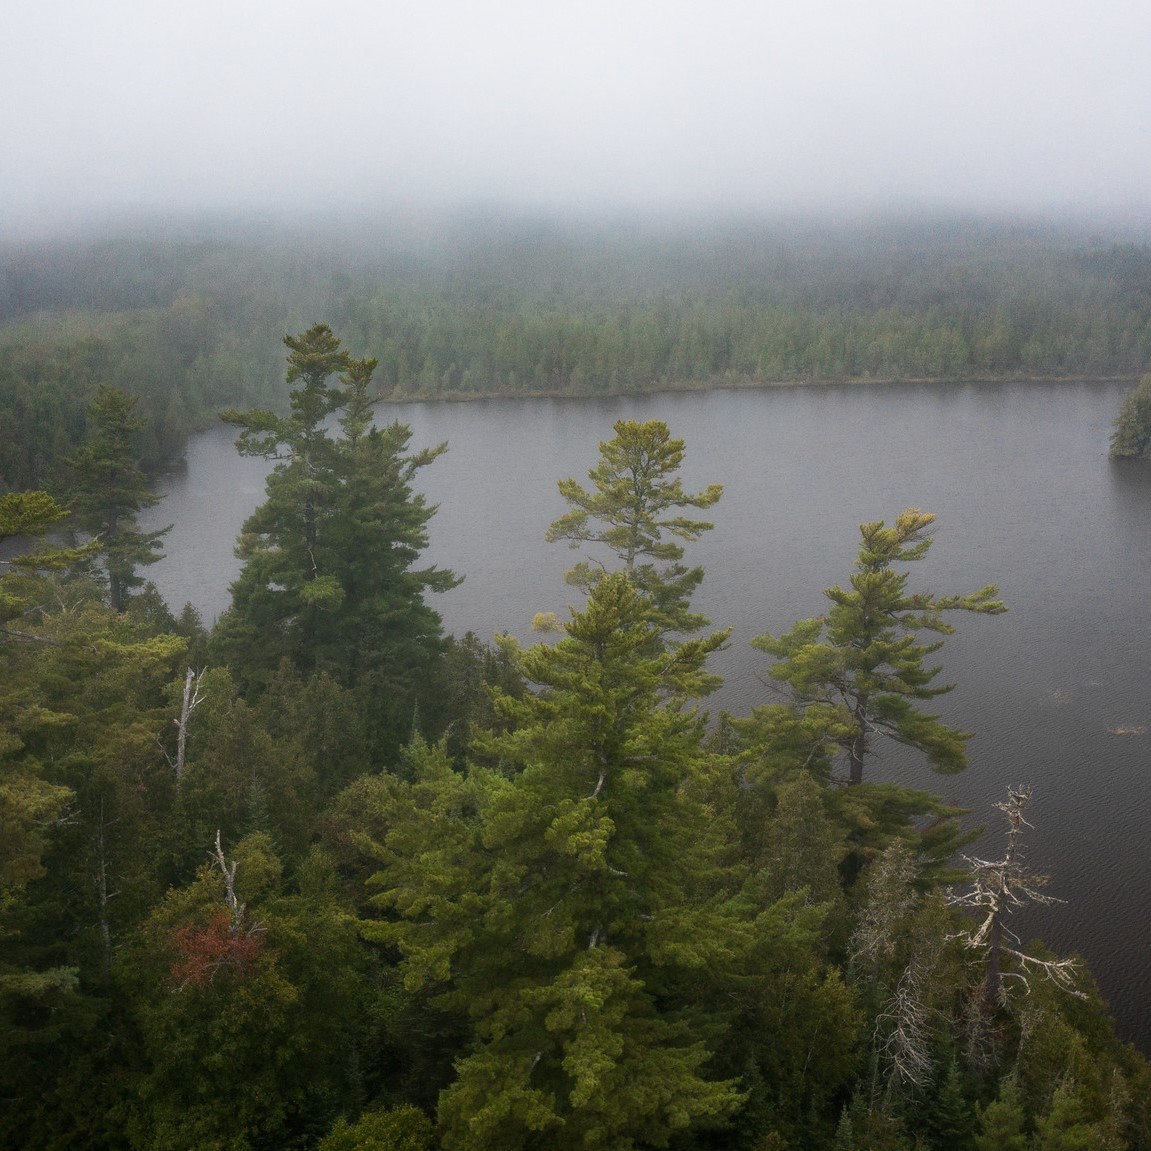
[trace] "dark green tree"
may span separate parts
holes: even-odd
[[[1029,1144],[1025,1130],[1026,1118],[1014,1078],[1006,1078],[1002,1083],[998,1097],[980,1111],[980,1129],[974,1140],[974,1151],[1027,1151]]]
[[[977,1126],[975,1111],[966,1091],[966,1086],[957,1060],[952,1058],[945,1073],[936,1084],[922,1112],[922,1119],[931,1136],[931,1146],[939,1151],[969,1151]]]
[[[358,943],[355,919],[345,910],[333,869],[321,852],[312,852],[296,870],[296,882],[289,887],[268,835],[254,832],[229,849],[220,841],[191,884],[170,890],[147,918],[119,961],[119,972],[148,1060],[137,1077],[138,1102],[131,1108],[131,1146],[244,1151],[257,1147],[313,1146],[355,1099],[355,1054],[363,1038],[371,1000],[371,957]]]
[[[116,388],[101,385],[87,410],[88,432],[85,445],[64,460],[71,495],[70,504],[76,527],[98,541],[108,581],[110,604],[115,612],[124,612],[132,588],[143,585],[136,569],[159,561],[162,538],[169,529],[143,533],[137,529],[137,514],[160,501],[139,464],[140,455],[137,440],[144,423],[134,414],[138,399]]]
[[[424,603],[424,592],[446,590],[459,582],[451,572],[415,566],[427,542],[426,526],[436,510],[411,488],[415,474],[446,450],[446,445],[409,454],[410,429],[400,423],[370,430],[370,383],[375,361],[351,359],[326,325],[317,325],[299,337],[288,337],[288,381],[293,384],[290,415],[281,417],[264,410],[225,413],[223,417],[241,428],[238,450],[278,461],[267,483],[267,500],[247,521],[237,549],[246,564],[232,587],[233,603],[217,628],[216,651],[247,687],[264,688],[285,658],[302,673],[326,672],[344,687],[359,687],[384,726],[407,732],[413,711],[428,692],[444,642],[439,615]],[[339,412],[342,435],[332,436],[327,421]]]
[[[1114,422],[1114,431],[1111,438],[1109,453],[1112,458],[1144,457],[1151,453],[1151,373],[1143,377],[1138,385],[1128,393]]]
[[[439,1113],[447,1149],[620,1148],[664,1144],[673,1132],[724,1116],[740,1101],[735,1083],[709,1075],[708,1024],[692,1007],[693,995],[729,960],[741,929],[724,879],[724,824],[691,796],[691,780],[707,770],[699,717],[682,705],[695,691],[704,660],[723,637],[686,641],[671,656],[652,647],[658,631],[646,599],[618,572],[593,583],[585,611],[575,613],[558,645],[539,645],[521,653],[522,671],[537,688],[520,699],[500,698],[513,730],[480,742],[479,752],[496,766],[457,773],[443,750],[417,749],[411,781],[384,779],[387,833],[379,847],[378,904],[397,918],[368,925],[369,934],[398,946],[408,989],[435,988],[440,1005],[471,1016],[474,1046],[457,1061],[457,1080],[441,1095]]]
[[[118,1124],[111,1114],[119,1104],[123,1076],[133,1060],[112,1020],[117,1006],[110,973],[118,947],[163,889],[158,843],[170,789],[170,774],[155,742],[166,723],[162,693],[184,649],[178,637],[152,635],[129,613],[116,614],[102,600],[102,588],[92,580],[85,600],[79,582],[68,590],[67,610],[35,612],[22,627],[40,642],[18,639],[0,644],[0,882],[0,1079],[5,1084],[0,1112],[0,1145],[101,1147],[118,1142]]]
[[[623,562],[625,573],[650,601],[663,630],[690,634],[707,625],[706,619],[689,611],[690,597],[703,578],[702,567],[687,568],[680,562],[685,552],[676,540],[693,541],[714,525],[682,515],[684,508],[709,508],[721,498],[723,486],[715,484],[696,494],[685,493],[678,475],[685,453],[684,440],[672,438],[665,422],[657,420],[641,422],[620,419],[614,426],[615,438],[600,443],[600,461],[588,474],[591,491],[573,479],[560,480],[559,491],[572,508],[547,528],[548,541],[568,540],[573,548],[588,543],[603,545]],[[569,582],[588,588],[604,571],[603,565],[594,560],[581,562],[566,575]]]
[[[966,767],[965,747],[972,734],[951,727],[917,707],[917,702],[937,697],[955,686],[933,684],[939,669],[925,662],[942,647],[942,641],[920,642],[922,631],[944,636],[955,630],[944,614],[958,610],[994,615],[1006,611],[993,584],[970,594],[939,597],[927,592],[907,592],[908,573],[894,570],[893,564],[923,559],[932,543],[928,530],[936,517],[913,508],[901,513],[891,528],[879,521],[859,525],[863,543],[847,590],[836,586],[825,593],[833,605],[826,615],[801,621],[783,636],[760,635],[751,644],[778,659],[770,674],[790,686],[800,709],[848,759],[850,784],[862,783],[865,763],[878,735],[921,750],[937,772],[955,772]]]

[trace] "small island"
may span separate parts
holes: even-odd
[[[1114,430],[1110,444],[1109,455],[1113,458],[1151,458],[1151,374],[1146,374],[1127,396],[1114,423]]]

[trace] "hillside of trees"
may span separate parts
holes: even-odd
[[[1151,1066],[1117,1038],[1084,964],[1010,933],[1011,909],[1052,896],[1026,863],[1026,839],[1044,833],[1028,787],[1005,779],[996,859],[967,858],[958,812],[929,793],[884,782],[875,748],[886,737],[917,750],[936,772],[963,771],[969,735],[938,720],[935,651],[968,613],[1003,613],[997,590],[918,587],[916,565],[936,543],[929,511],[891,509],[844,543],[843,582],[788,632],[755,640],[781,690],[749,715],[707,718],[708,657],[728,641],[691,607],[704,573],[690,558],[722,489],[685,490],[678,474],[688,446],[660,421],[618,421],[583,477],[555,477],[569,510],[539,534],[580,554],[567,579],[583,596],[568,620],[539,617],[540,644],[445,636],[434,598],[462,575],[422,561],[435,516],[412,484],[443,446],[413,444],[407,427],[371,421],[380,363],[351,355],[330,327],[318,323],[286,339],[285,404],[229,406],[240,451],[276,459],[263,502],[244,526],[231,608],[211,631],[144,582],[164,539],[135,522],[148,500],[144,404],[103,378],[86,406],[79,444],[48,460],[59,486],[0,494],[0,536],[42,541],[4,566],[0,595],[0,1147],[196,1151],[515,1151],[670,1148],[679,1151],[1151,1148]]]
[[[144,466],[152,470],[179,454],[186,433],[229,406],[286,407],[276,334],[301,329],[316,315],[326,316],[349,346],[378,360],[374,386],[382,397],[462,398],[493,394],[602,394],[675,387],[742,386],[809,381],[1093,376],[1137,378],[1151,368],[1151,247],[1071,230],[982,221],[931,220],[899,224],[564,224],[477,216],[469,220],[425,226],[190,226],[131,230],[69,241],[0,242],[0,425],[12,431],[0,441],[0,474],[10,489],[49,485],[52,461],[79,445],[85,434],[85,411],[101,382],[138,396]]]

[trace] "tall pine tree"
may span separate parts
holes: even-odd
[[[87,410],[88,434],[85,445],[65,460],[71,494],[71,505],[76,526],[99,542],[108,581],[110,606],[117,612],[124,612],[132,588],[141,586],[143,582],[136,569],[156,562],[162,557],[160,542],[169,529],[142,533],[137,526],[137,513],[162,499],[153,491],[140,466],[137,439],[143,425],[134,413],[138,399],[116,388],[101,386]]]
[[[678,473],[685,455],[684,440],[671,437],[667,424],[658,420],[642,422],[621,420],[614,425],[615,437],[600,444],[600,461],[588,474],[591,491],[571,478],[559,482],[559,491],[572,508],[547,529],[548,541],[568,540],[573,548],[588,543],[603,545],[623,561],[623,570],[650,601],[663,630],[690,634],[707,625],[707,619],[689,611],[690,597],[703,578],[703,568],[682,565],[684,550],[676,540],[693,541],[714,525],[681,514],[685,508],[707,509],[722,497],[722,485],[713,484],[695,495],[684,491]],[[569,582],[588,588],[604,570],[594,560],[581,562],[566,575]]]
[[[965,747],[972,734],[954,729],[915,705],[950,691],[952,686],[933,683],[939,669],[925,662],[942,647],[942,640],[922,644],[919,633],[951,634],[955,630],[944,614],[958,610],[992,615],[1006,611],[993,584],[967,595],[937,596],[929,592],[907,592],[908,573],[892,569],[894,564],[922,559],[933,542],[928,531],[936,517],[913,508],[902,512],[890,528],[882,520],[860,525],[862,544],[848,590],[835,586],[824,593],[833,605],[826,615],[801,621],[779,638],[765,633],[752,641],[754,646],[777,658],[770,675],[792,687],[799,708],[847,755],[850,784],[860,784],[877,734],[921,750],[938,772],[954,772],[966,767]]]
[[[412,487],[416,474],[446,450],[446,444],[409,454],[410,429],[397,422],[383,429],[370,428],[370,383],[375,361],[351,359],[328,327],[319,323],[300,336],[286,338],[291,407],[287,417],[262,410],[223,413],[225,419],[241,427],[238,450],[277,461],[267,483],[267,499],[246,522],[237,549],[245,565],[232,587],[233,603],[217,629],[216,650],[247,688],[261,690],[284,659],[302,673],[325,672],[345,687],[358,688],[370,696],[370,710],[391,741],[410,730],[411,717],[427,693],[444,643],[439,615],[424,602],[424,592],[446,590],[458,582],[452,572],[415,566],[427,542],[426,527],[435,510]],[[341,433],[333,435],[329,421],[339,412]]]
[[[514,730],[480,741],[479,752],[492,765],[457,774],[442,751],[416,748],[413,782],[383,781],[388,831],[380,845],[379,904],[393,919],[370,926],[370,933],[399,947],[407,987],[438,989],[440,1005],[470,1016],[474,1046],[457,1064],[457,1079],[440,1097],[440,1117],[446,1149],[621,1148],[664,1145],[672,1133],[727,1114],[739,1103],[736,1085],[709,1072],[708,1029],[692,1003],[713,962],[722,963],[740,930],[723,868],[724,837],[718,820],[692,796],[691,782],[707,771],[700,718],[682,704],[697,692],[703,662],[723,637],[686,641],[670,656],[652,645],[660,629],[645,598],[619,572],[600,579],[556,646],[539,645],[520,654],[522,670],[537,689],[521,698],[499,700]]]

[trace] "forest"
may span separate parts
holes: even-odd
[[[86,410],[101,383],[138,396],[142,461],[150,471],[179,456],[185,436],[228,406],[285,406],[278,338],[323,316],[349,345],[378,360],[374,386],[381,397],[412,399],[537,394],[592,395],[687,387],[916,379],[1138,377],[1151,369],[1151,247],[1121,235],[1112,240],[1084,228],[948,218],[903,222],[573,222],[479,214],[417,225],[211,223],[127,228],[63,240],[0,240],[0,428],[0,475],[9,490],[51,486],[53,461],[81,445]]]
[[[538,617],[539,644],[445,635],[434,599],[465,575],[422,562],[435,516],[415,483],[445,445],[412,445],[408,427],[376,421],[378,392],[395,390],[386,355],[353,358],[331,326],[313,323],[280,344],[283,405],[270,387],[235,396],[220,377],[196,402],[220,405],[242,452],[275,460],[263,502],[244,525],[231,607],[209,631],[191,608],[166,605],[145,578],[165,533],[140,531],[136,515],[157,500],[146,473],[158,408],[128,390],[96,320],[76,314],[74,354],[91,375],[74,435],[39,443],[42,460],[0,493],[0,539],[40,542],[6,555],[0,606],[0,1146],[16,1148],[525,1150],[1032,1149],[1151,1147],[1151,1070],[1141,1052],[1119,1041],[1083,962],[1011,933],[1013,909],[1053,898],[1026,864],[1030,788],[1010,779],[989,819],[999,855],[976,859],[955,810],[931,794],[883,781],[876,749],[887,739],[913,749],[938,773],[963,771],[970,734],[934,716],[938,649],[968,614],[1005,612],[996,587],[935,591],[915,586],[916,565],[937,542],[928,510],[880,509],[844,554],[843,581],[788,631],[755,639],[781,692],[748,715],[708,715],[709,656],[729,641],[691,606],[706,573],[689,556],[723,488],[685,489],[678,473],[691,446],[660,421],[617,421],[582,477],[555,477],[568,512],[540,529],[541,541],[574,548],[568,580],[581,600],[568,619]],[[112,320],[127,346],[190,302],[177,291],[170,309]],[[210,379],[205,349],[188,346],[188,378]]]

